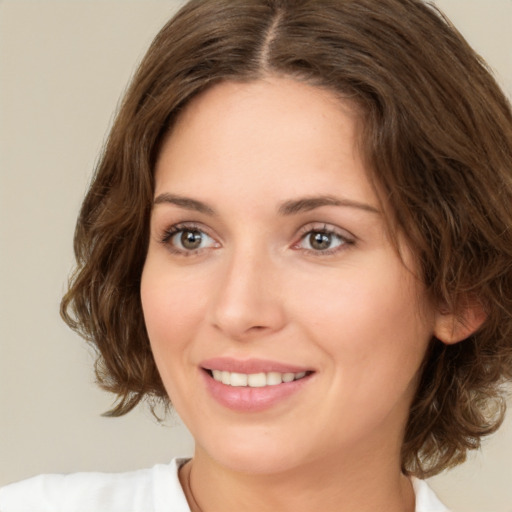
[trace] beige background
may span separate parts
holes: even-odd
[[[66,472],[84,470],[116,471],[139,468],[192,452],[192,440],[177,418],[167,420],[167,426],[159,426],[143,407],[120,419],[106,419],[99,416],[110,404],[110,397],[94,387],[90,351],[59,319],[58,305],[72,261],[71,245],[74,223],[79,204],[118,101],[138,60],[162,23],[169,18],[178,2],[133,0],[101,1],[4,1],[0,3],[0,380],[0,485],[42,472]],[[435,478],[432,483],[444,500],[457,512],[512,512],[512,413],[500,433],[485,443],[484,449],[459,469]],[[437,2],[496,71],[503,86],[512,98],[512,0],[439,0]]]

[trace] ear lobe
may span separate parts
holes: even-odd
[[[464,340],[470,336],[480,328],[488,316],[480,304],[473,304],[464,308],[460,314],[448,313],[440,311],[436,313],[434,333],[435,337],[446,344],[454,344]]]

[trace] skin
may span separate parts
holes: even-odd
[[[197,442],[194,459],[181,470],[180,477],[193,510],[324,511],[414,511],[414,498],[410,482],[400,473],[400,449],[408,413],[417,384],[418,372],[429,342],[442,323],[415,274],[412,255],[404,245],[401,259],[386,234],[386,221],[356,147],[357,116],[353,108],[330,92],[285,78],[269,77],[252,83],[225,83],[212,87],[188,105],[162,147],[156,167],[155,203],[151,221],[151,237],[141,285],[141,296],[147,328],[155,360],[170,399]],[[240,360],[263,358],[309,368],[314,372],[300,390],[262,412],[233,411],[214,400],[206,388],[202,360],[225,355]],[[340,204],[310,205],[312,209],[283,213],[283,204],[300,199],[330,196]],[[193,232],[201,238],[197,250],[183,245],[181,234]],[[318,249],[311,235],[327,230],[328,249]]]

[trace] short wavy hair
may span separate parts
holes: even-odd
[[[147,52],[123,100],[79,215],[74,242],[77,266],[60,307],[64,320],[97,348],[96,372],[99,385],[117,395],[117,403],[107,415],[124,415],[145,397],[169,402],[152,356],[141,307],[140,280],[147,250],[154,185],[154,167],[161,143],[184,107],[202,91],[221,81],[252,81],[268,75],[286,76],[328,89],[358,105],[361,118],[361,151],[373,182],[392,211],[394,233],[402,233],[416,254],[420,275],[436,305],[458,314],[470,300],[479,302],[487,316],[482,328],[462,342],[449,346],[433,338],[424,361],[419,386],[410,411],[402,451],[402,471],[424,478],[463,461],[468,450],[479,447],[481,437],[493,432],[502,421],[505,405],[503,383],[512,379],[512,120],[511,107],[486,65],[451,24],[435,7],[419,0],[191,0],[162,28]]]

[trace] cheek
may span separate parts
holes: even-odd
[[[309,319],[302,324],[308,331],[308,336],[344,367],[344,371],[354,376],[362,366],[374,365],[373,375],[383,378],[385,374],[391,377],[397,372],[415,373],[421,363],[433,330],[433,314],[425,308],[423,294],[415,280],[402,265],[384,260],[382,265],[375,265],[374,269],[367,266],[360,270],[355,267],[344,269],[343,275],[324,281],[322,286],[318,286],[318,282],[306,280],[302,282],[300,300],[295,302],[296,316]]]
[[[179,282],[162,267],[155,264],[153,259],[146,263],[141,280],[141,299],[146,327],[154,360],[167,393],[174,407],[179,411],[185,407],[182,398],[187,395],[181,391],[186,374],[188,354],[195,329],[198,323],[198,294],[196,288]]]
[[[162,271],[160,266],[151,261],[146,264],[143,272],[141,282],[141,299],[147,331],[156,363],[161,373],[164,371],[162,365],[168,366],[181,360],[184,352],[193,336],[200,319],[203,315],[205,294],[198,290],[196,282],[192,283],[189,279],[180,279],[171,273]]]

